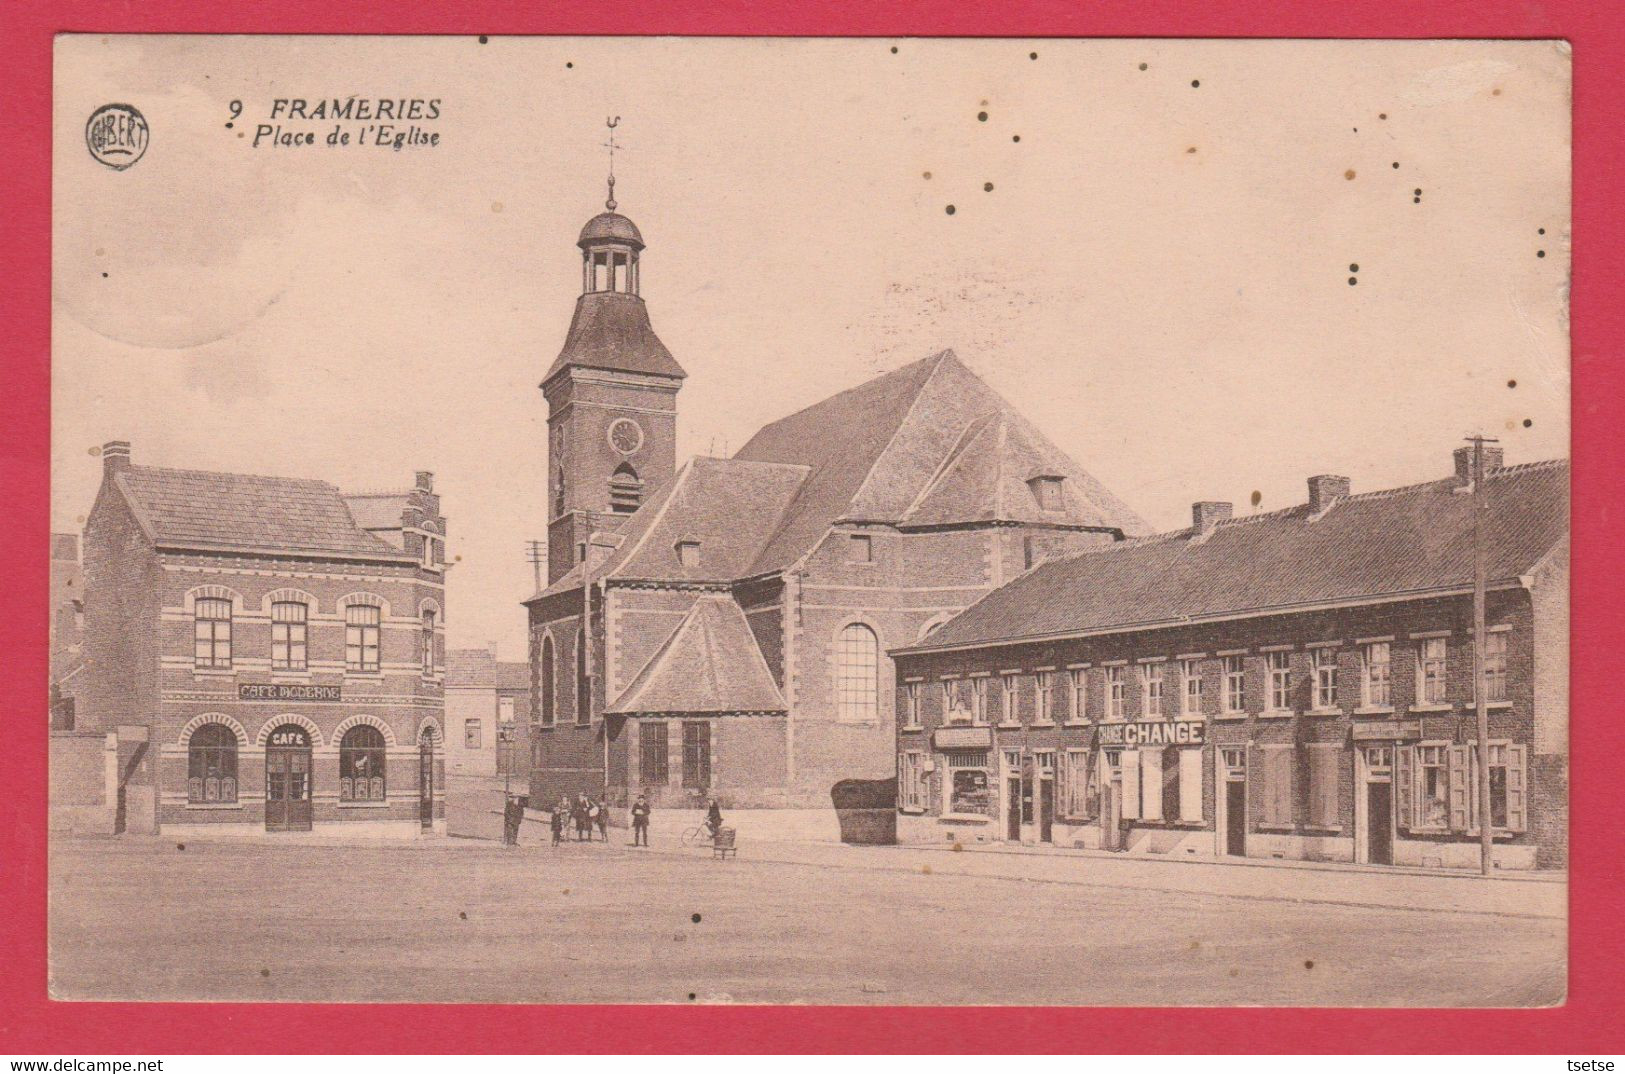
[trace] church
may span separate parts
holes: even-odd
[[[888,650],[917,643],[950,617],[1044,559],[1144,533],[1142,521],[948,350],[923,358],[772,422],[728,458],[698,457],[676,464],[677,397],[688,374],[657,336],[640,293],[645,242],[634,221],[617,212],[612,177],[607,205],[581,231],[582,289],[562,350],[540,383],[548,410],[548,584],[527,600],[532,699],[530,802],[537,808],[582,791],[622,808],[641,792],[659,809],[698,808],[714,797],[725,810],[804,810],[809,825],[832,828],[831,789],[843,780],[894,776],[896,679]]]

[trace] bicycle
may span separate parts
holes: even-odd
[[[683,831],[680,837],[680,845],[684,847],[690,847],[708,845],[715,842],[715,834],[708,823],[702,822]]]

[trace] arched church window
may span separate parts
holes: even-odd
[[[872,723],[878,719],[879,649],[877,636],[871,628],[861,623],[851,623],[842,630],[837,640],[836,663],[836,689],[837,717],[841,722]]]
[[[543,639],[541,651],[540,704],[541,717],[540,722],[543,727],[552,727],[555,723],[555,658],[553,642],[550,636]]]

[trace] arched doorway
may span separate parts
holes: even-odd
[[[434,767],[435,749],[434,728],[424,726],[419,737],[419,805],[420,827],[422,831],[432,831],[434,823]]]
[[[265,823],[266,831],[309,831],[312,826],[312,786],[311,739],[308,730],[296,724],[284,724],[271,732],[267,740]]]

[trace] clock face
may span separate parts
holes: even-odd
[[[611,444],[620,453],[629,455],[635,452],[642,446],[644,438],[643,431],[636,421],[628,418],[618,418],[609,426],[608,437]]]

